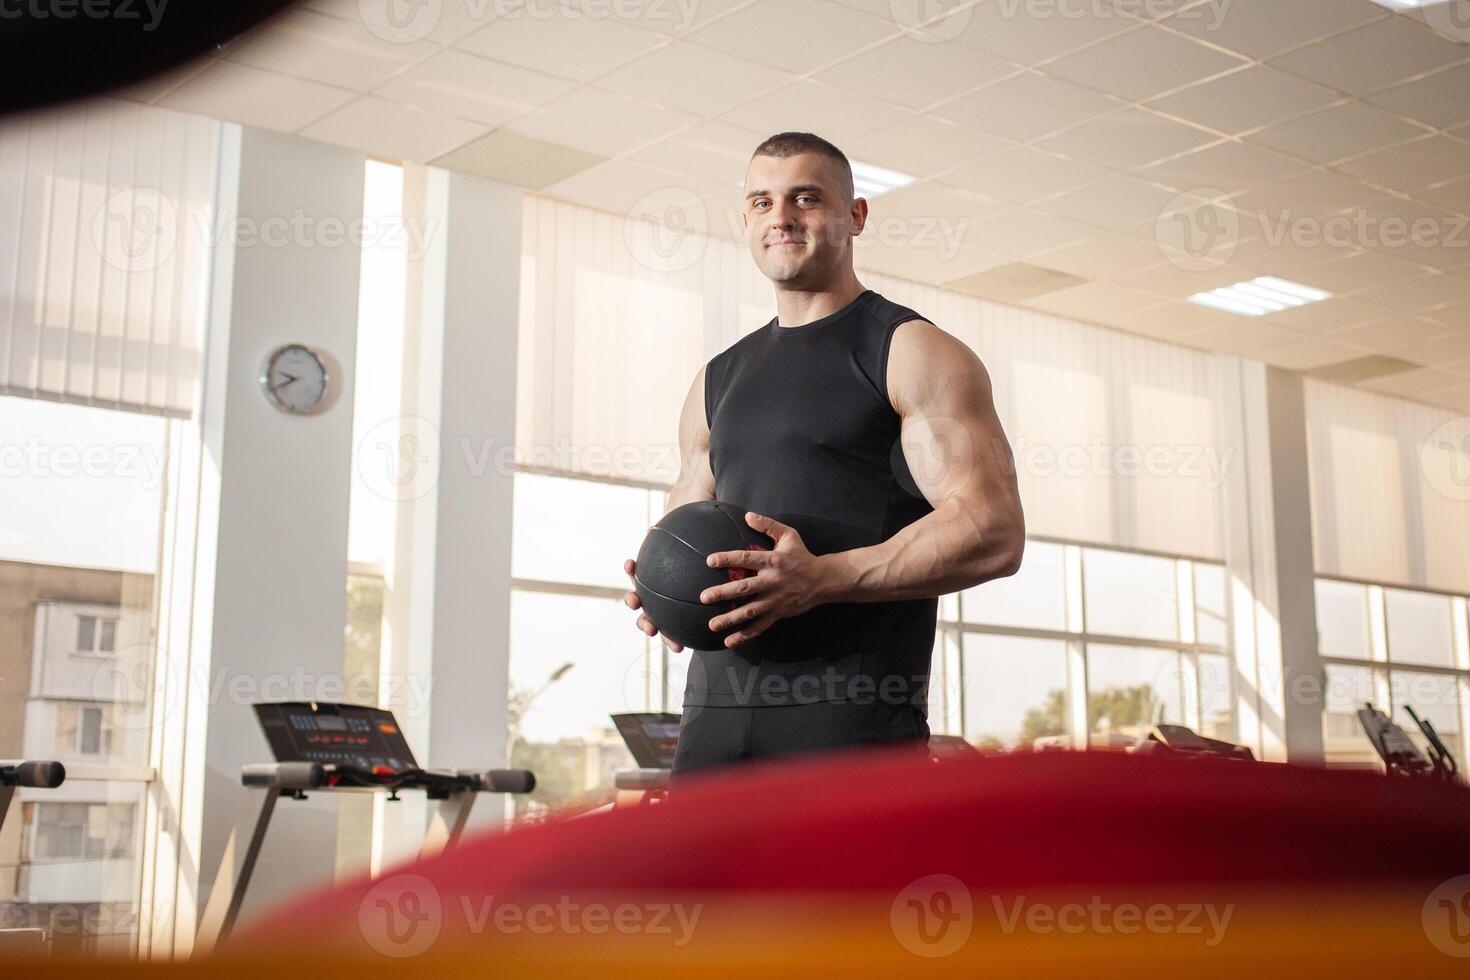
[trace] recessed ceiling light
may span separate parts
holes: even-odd
[[[1332,294],[1321,290],[1275,277],[1266,276],[1190,296],[1189,302],[1241,316],[1256,317],[1300,307],[1330,298]]]
[[[850,161],[854,182],[854,189],[856,196],[866,198],[870,200],[888,192],[914,183],[918,177],[859,161]],[[744,188],[744,180],[735,181],[735,186]]]
[[[1441,3],[1448,2],[1448,0],[1371,0],[1377,4],[1391,10],[1399,11],[1431,6]]]
[[[872,199],[893,190],[910,185],[916,181],[917,177],[859,161],[851,161],[856,196]]]

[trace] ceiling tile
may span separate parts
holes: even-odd
[[[1313,336],[1289,341],[1282,345],[1269,347],[1259,352],[1259,359],[1274,366],[1294,371],[1304,371],[1364,356],[1365,348],[1342,343],[1338,339]]]
[[[1463,377],[1445,371],[1429,369],[1404,371],[1384,377],[1372,379],[1362,383],[1361,387],[1380,392],[1416,399],[1432,392],[1463,387],[1465,381]]]
[[[488,131],[485,125],[419,111],[371,96],[364,96],[299,131],[306,137],[356,148],[368,153],[405,161],[424,162],[432,160]]]
[[[940,186],[928,181],[920,182],[885,194],[871,203],[866,235],[872,233],[876,238],[886,235],[890,227],[897,228],[900,237],[907,235],[910,228],[916,234],[956,236],[963,233],[970,225],[998,215],[1006,210],[1005,204],[971,193]]]
[[[942,120],[923,116],[913,116],[848,141],[844,149],[851,157],[921,177],[929,177],[1002,152],[1014,145],[1008,141]]]
[[[1353,95],[1364,95],[1466,59],[1470,54],[1465,48],[1422,28],[1406,18],[1390,17],[1351,30],[1337,36],[1273,59],[1271,64],[1297,75]]]
[[[1230,322],[1224,322],[1189,335],[1189,343],[1209,350],[1253,358],[1258,358],[1267,349],[1302,339],[1302,335],[1281,326],[1258,319],[1242,317],[1229,317]]]
[[[1450,128],[1470,120],[1470,63],[1451,67],[1424,78],[1402,84],[1368,96],[1367,100],[1377,105],[1437,127]]]
[[[546,188],[542,193],[618,214],[637,216],[645,210],[641,204],[656,198],[660,214],[670,206],[677,208],[684,228],[693,233],[702,233],[723,220],[723,216],[709,213],[702,196],[715,191],[712,183],[676,176],[652,168],[622,160],[612,160],[601,163]]]
[[[1047,64],[1047,73],[1136,101],[1148,99],[1242,65],[1240,57],[1206,47],[1188,38],[1151,26],[1145,26],[1073,53]]]
[[[586,17],[595,23],[614,21],[620,25],[632,26],[675,38],[682,38],[743,6],[750,4],[751,0],[691,0],[659,2],[618,3],[607,0],[557,0],[566,7],[585,13]]]
[[[911,113],[901,107],[810,80],[800,80],[790,85],[757,97],[721,115],[722,121],[762,134],[762,138],[784,131],[810,131],[839,144],[907,117]]]
[[[1423,128],[1406,122],[1383,110],[1360,103],[1350,102],[1312,113],[1249,135],[1246,139],[1319,163],[1329,163],[1407,141],[1428,132]]]
[[[1096,235],[1096,228],[1029,209],[1019,208],[969,226],[965,238],[966,243],[994,252],[1022,258]]]
[[[721,53],[681,43],[674,43],[638,57],[633,61],[602,76],[593,83],[598,88],[654,102],[701,116],[718,115],[755,96],[795,81],[795,75]]]
[[[1439,273],[1381,285],[1353,293],[1355,298],[1393,310],[1411,313],[1421,313],[1432,308],[1470,301],[1470,283]]]
[[[1330,90],[1263,65],[1255,65],[1242,70],[1192,86],[1151,102],[1150,107],[1226,133],[1235,134],[1255,129],[1323,107],[1341,98]]]
[[[358,97],[355,92],[222,61],[214,64],[156,103],[171,109],[283,132],[294,132]]]
[[[1142,108],[1132,108],[1116,114],[1099,118],[1040,141],[1040,148],[1121,170],[1130,170],[1189,151],[1219,138],[1212,133],[1176,122]]]
[[[1414,195],[1453,210],[1470,214],[1470,176],[1459,180],[1452,181],[1430,188],[1413,191]]]
[[[1268,182],[1284,179],[1309,169],[1311,165],[1247,143],[1227,141],[1152,166],[1138,172],[1136,176],[1184,191],[1199,188],[1217,188],[1228,193],[1233,193]]]
[[[985,194],[991,197],[1018,203],[1026,203],[1090,185],[1115,176],[1111,171],[1061,157],[1030,147],[1018,147],[995,156],[946,173],[938,182]]]
[[[980,130],[1020,141],[1028,141],[1122,109],[1125,103],[1082,86],[1034,72],[1025,72],[998,82],[932,109],[931,114]]]
[[[1175,339],[1190,346],[1207,349],[1207,345],[1195,342],[1190,338],[1204,329],[1229,330],[1235,327],[1238,319],[1228,314],[1184,302],[1170,302],[1162,305],[1130,313],[1125,329],[1146,335]]]
[[[1182,263],[1177,265],[1167,261],[1115,277],[1116,281],[1131,288],[1178,300],[1185,300],[1193,295],[1254,278],[1257,274],[1241,266],[1225,263],[1209,268],[1201,268],[1205,263]]]
[[[1354,218],[1363,229],[1364,244],[1403,260],[1441,270],[1453,269],[1464,264],[1470,252],[1470,228],[1465,217],[1454,215],[1436,207],[1397,197],[1387,197],[1363,207],[1361,219],[1355,213]]]
[[[1212,44],[1220,45],[1257,59],[1264,58],[1388,15],[1384,9],[1364,0],[1228,0],[1221,12],[1212,17],[1177,15],[1162,21],[1163,25]]]
[[[854,244],[854,264],[858,269],[879,272],[933,285],[939,285],[1011,262],[1007,257],[986,253],[963,245],[953,250],[900,242],[885,242],[864,234]]]
[[[1385,196],[1382,192],[1368,186],[1355,178],[1326,170],[1316,170],[1305,174],[1276,181],[1231,195],[1230,204],[1242,212],[1251,214],[1259,220],[1263,217],[1272,226],[1284,220],[1302,218],[1322,219],[1351,208],[1362,207]]]
[[[1176,194],[1127,177],[1118,177],[1079,191],[1075,191],[1046,201],[1041,206],[1044,211],[1116,231],[1127,231],[1155,221],[1176,198]]]
[[[968,23],[954,39],[959,43],[1026,65],[1034,65],[1137,26],[1137,20],[1121,16],[1099,16],[1099,10],[1085,5],[1069,8],[1058,5],[1020,3],[1016,0],[984,0],[969,9]],[[1082,16],[1075,15],[1080,8]]]
[[[1265,318],[1269,322],[1316,334],[1331,333],[1341,329],[1381,320],[1386,312],[1382,308],[1351,298],[1334,297],[1302,307],[1273,314]]]
[[[786,70],[799,65],[805,72],[840,59],[898,33],[899,27],[891,20],[885,20],[824,0],[804,0],[800,4],[786,0],[758,0],[754,4],[738,9],[711,26],[693,31],[686,37],[691,43]]]
[[[1112,325],[1125,321],[1128,313],[1161,305],[1158,297],[1106,282],[1093,282],[1053,292],[1026,300],[1030,307],[1088,322],[1099,322]]]
[[[1295,278],[1301,283],[1337,294],[1349,294],[1365,289],[1422,275],[1423,270],[1419,267],[1374,251],[1354,251],[1334,258],[1329,262],[1299,271]]]
[[[1470,144],[1448,136],[1436,135],[1337,163],[1334,168],[1397,190],[1413,191],[1470,174]]]
[[[1017,71],[1013,64],[957,45],[924,42],[905,34],[836,64],[817,74],[815,78],[846,89],[863,93],[917,110],[967,90],[998,80]]]
[[[515,120],[508,128],[525,135],[607,156],[615,156],[698,121],[696,116],[583,86]]]
[[[616,21],[561,17],[520,16],[498,19],[458,40],[455,46],[478,55],[565,78],[588,81],[669,42],[660,36]]]
[[[569,91],[575,86],[574,82],[497,62],[455,49],[449,48],[408,69],[375,90],[374,95],[414,107],[497,125]]]
[[[233,45],[225,54],[225,60],[287,75],[360,91],[371,89],[404,67],[438,50],[436,45],[423,40],[395,43],[372,34],[362,20],[346,20],[307,10],[295,10],[262,26]]]
[[[375,3],[370,0],[306,0],[299,6],[355,23],[364,23],[377,37],[396,42],[422,40],[439,44],[447,44],[499,16],[513,17],[521,13],[507,4],[458,0],[425,2],[417,4],[406,19],[402,19],[403,8],[393,9],[386,3]],[[399,19],[391,20],[387,16],[391,11]]]
[[[706,121],[630,153],[627,159],[667,170],[691,174],[722,185],[737,185],[742,184],[752,153],[766,136],[715,121]]]
[[[1422,315],[1424,319],[1456,329],[1470,329],[1470,284],[1467,284],[1466,296],[1467,301],[1433,309]]]
[[[212,56],[198,58],[172,69],[159,73],[130,85],[113,89],[108,93],[111,97],[145,103],[154,103],[188,80],[194,77],[214,63],[216,59]]]
[[[1163,255],[1157,244],[1122,234],[1100,231],[1091,238],[1034,256],[1029,259],[1031,263],[1092,279],[1114,277],[1157,263]]]
[[[1385,354],[1396,354],[1411,345],[1418,344],[1445,334],[1446,330],[1443,326],[1408,317],[1393,317],[1375,322],[1349,327],[1331,334],[1333,338]]]

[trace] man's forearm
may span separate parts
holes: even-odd
[[[823,602],[871,602],[933,597],[958,591],[1017,571],[1024,542],[1024,532],[1019,520],[995,515],[982,519],[958,502],[950,501],[880,544],[817,557],[821,569]]]

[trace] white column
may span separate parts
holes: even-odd
[[[1227,567],[1230,580],[1235,671],[1237,737],[1261,758],[1311,765],[1323,759],[1321,667],[1317,649],[1310,489],[1302,379],[1298,374],[1224,355],[1220,359],[1221,405],[1239,407],[1223,414],[1224,444],[1237,460],[1227,477]]]
[[[422,254],[409,256],[406,297],[403,405],[397,444],[399,506],[393,551],[386,568],[383,700],[398,713],[421,764],[449,768],[486,768],[506,765],[514,423],[520,276],[522,196],[520,189],[434,168],[405,166],[404,221],[422,238]],[[427,814],[419,800],[379,805],[382,830],[373,865],[379,869],[415,854]],[[492,798],[477,803],[471,826],[497,823],[504,816],[499,801]]]
[[[350,370],[355,358],[360,252],[343,231],[362,209],[364,155],[271,132],[221,124],[215,215],[187,217],[197,233],[213,235],[238,223],[245,235],[213,238],[205,384],[195,419],[174,427],[179,440],[170,467],[170,522],[163,545],[158,666],[154,692],[153,763],[157,769],[146,816],[143,895],[143,953],[162,956],[187,954],[228,835],[245,801],[240,766],[271,759],[251,706],[259,700],[341,699],[353,402]],[[336,826],[334,799],[321,794],[279,807],[258,864],[241,920],[333,877]],[[267,403],[257,381],[266,352],[291,341],[327,351],[336,369],[334,404],[318,416],[288,416]]]

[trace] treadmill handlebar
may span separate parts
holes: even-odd
[[[0,761],[0,785],[34,788],[53,789],[59,787],[64,782],[66,774],[64,765],[57,761],[16,761]]]
[[[242,784],[248,787],[264,787],[296,792],[310,790],[343,787],[394,790],[423,789],[433,793],[459,792],[528,793],[535,788],[535,776],[530,770],[500,770],[472,771],[411,769],[398,771],[386,770],[375,771],[352,766],[306,762],[251,763],[242,767]]]

